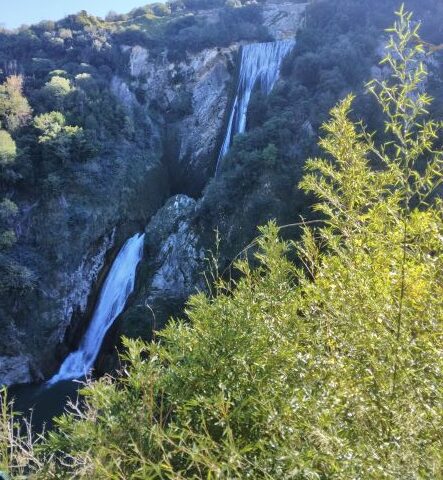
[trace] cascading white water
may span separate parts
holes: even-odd
[[[252,91],[259,80],[262,93],[268,95],[274,86],[279,76],[281,64],[286,55],[288,55],[295,45],[295,40],[291,39],[272,42],[251,44],[242,47],[240,68],[238,85],[227,128],[223,144],[219,154],[216,169],[216,176],[221,166],[221,162],[223,158],[228,152],[234,136],[245,132],[247,113]]]
[[[58,373],[47,382],[51,385],[63,380],[70,380],[82,377],[90,371],[94,364],[107,331],[124,308],[127,300],[134,288],[135,282],[136,269],[142,257],[145,234],[137,234],[126,241],[115,259],[104,283],[90,324],[82,340],[78,350],[68,355],[61,366]]]

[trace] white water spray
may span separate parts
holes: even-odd
[[[291,51],[295,45],[295,40],[290,39],[272,42],[251,44],[242,47],[238,87],[232,108],[223,144],[220,151],[216,168],[216,176],[218,173],[224,156],[228,153],[234,136],[245,132],[247,113],[252,92],[257,82],[260,82],[260,88],[263,94],[268,95],[274,86],[279,76],[281,65],[283,60]]]
[[[50,379],[48,384],[52,385],[60,381],[76,379],[85,376],[92,368],[99,352],[106,333],[125,306],[127,299],[134,289],[136,269],[142,257],[143,252],[144,234],[136,234],[124,244],[113,263],[102,288],[91,322],[85,334],[77,351],[70,353],[61,366],[59,372]]]

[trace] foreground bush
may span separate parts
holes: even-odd
[[[427,72],[419,59],[424,51],[409,16],[401,10],[385,61],[393,72],[390,79],[369,84],[387,117],[386,129],[392,140],[378,149],[371,135],[348,119],[353,97],[347,98],[333,110],[321,144],[328,158],[310,160],[301,187],[316,196],[324,221],[319,227],[303,226],[302,238],[297,244],[279,241],[277,225],[269,224],[258,241],[257,267],[241,260],[236,265],[242,274],[240,281],[217,281],[214,296],[196,295],[188,304],[189,323],[173,322],[160,334],[158,343],[127,342],[126,369],[118,380],[106,377],[84,388],[85,407],[59,418],[57,427],[38,447],[47,464],[34,474],[34,478],[159,479],[430,479],[443,478],[442,436],[443,218],[442,202],[436,194],[442,180],[442,151],[433,151],[439,125],[424,119],[430,99],[421,91]],[[297,265],[288,259],[290,252],[298,254]]]

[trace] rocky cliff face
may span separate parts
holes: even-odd
[[[110,89],[125,109],[128,117],[135,125],[141,141],[110,145],[109,150],[93,163],[82,165],[72,172],[72,188],[68,188],[56,199],[47,200],[40,198],[31,206],[24,201],[20,204],[22,215],[17,223],[18,244],[15,253],[35,271],[35,288],[21,297],[1,297],[0,313],[8,327],[0,340],[0,384],[27,383],[40,380],[54,372],[63,357],[78,341],[90,314],[104,275],[115,253],[129,235],[146,227],[146,253],[142,268],[143,277],[133,301],[133,313],[138,307],[156,313],[160,324],[181,307],[188,296],[205,285],[202,275],[207,239],[203,240],[197,221],[201,203],[185,195],[177,195],[164,202],[172,192],[185,192],[194,196],[199,194],[212,174],[226,119],[226,114],[236,74],[235,61],[241,42],[222,48],[206,48],[171,61],[166,53],[154,56],[145,48],[137,45],[121,47],[121,56],[127,60],[126,67],[113,73]],[[275,39],[294,35],[302,20],[303,5],[288,3],[266,3],[263,12],[264,24]],[[141,324],[135,326],[129,315],[118,329],[118,334],[144,328]]]
[[[130,305],[107,336],[97,367],[102,372],[113,368],[118,364],[115,347],[122,335],[133,337],[140,337],[146,340],[151,340],[157,331],[164,327],[170,318],[183,315],[183,308],[189,296],[207,288],[205,273],[208,266],[207,258],[208,239],[202,236],[197,219],[200,207],[200,202],[180,193],[168,199],[163,207],[158,210],[146,227],[145,232],[145,255],[138,277],[138,287]]]
[[[151,59],[147,50],[139,46],[123,48],[130,55],[129,66],[131,87],[142,92],[147,109],[155,109],[164,112],[165,142],[166,147],[164,160],[170,169],[173,188],[198,194],[212,173],[213,165],[213,156],[223,124],[228,102],[229,88],[233,79],[235,55],[238,49],[238,44],[230,47],[206,49],[195,54],[188,54],[181,61],[168,62],[166,54],[159,59]],[[129,89],[119,86],[120,95],[129,103],[134,101]]]
[[[114,74],[111,84],[112,91],[133,119],[141,111],[144,117],[146,141],[142,146],[130,144],[115,146],[115,151],[91,165],[82,166],[75,174],[76,180],[75,192],[64,192],[58,199],[47,201],[41,199],[31,208],[23,203],[21,217],[17,224],[18,241],[17,255],[29,255],[28,263],[36,274],[35,288],[20,299],[1,298],[1,311],[10,326],[0,341],[0,383],[10,384],[37,381],[53,373],[62,358],[79,340],[91,311],[105,271],[115,252],[134,230],[142,230],[173,189],[200,190],[210,174],[212,153],[221,130],[228,97],[229,83],[232,79],[232,60],[238,46],[224,49],[207,49],[175,63],[168,62],[166,57],[151,59],[144,47],[123,48],[123,53],[129,53],[126,75]],[[181,219],[178,225],[168,203],[155,218],[155,226],[165,222],[170,231],[167,238],[158,240],[165,243],[158,254],[153,253],[159,272],[152,281],[150,301],[157,295],[186,297],[193,288],[194,273],[180,277],[184,268],[197,271],[200,267],[191,259],[196,252],[186,245],[192,245],[196,237],[186,225],[185,218],[189,205],[178,199],[177,214]],[[184,98],[190,105],[174,117],[172,109],[179,109]],[[144,104],[140,103],[135,94],[136,90],[144,92]],[[172,142],[165,151],[164,147],[172,137]],[[181,253],[180,248],[189,249]]]
[[[153,274],[147,289],[149,302],[162,295],[187,297],[192,293],[204,287],[203,277],[199,273],[202,269],[202,264],[205,258],[205,253],[199,242],[198,234],[193,228],[191,222],[197,206],[196,201],[184,195],[178,195],[169,199],[151,220],[146,229],[148,257],[153,267]]]
[[[302,27],[305,21],[305,12],[309,2],[301,3],[295,3],[283,0],[273,0],[275,1],[265,3],[263,10],[263,21],[272,37],[276,40],[281,40],[289,37],[293,37],[295,32]]]
[[[161,305],[159,324],[163,324],[176,310],[176,305],[183,305],[189,295],[199,290],[204,290],[206,285],[202,274],[207,267],[206,255],[213,246],[213,238],[208,236],[208,232],[203,233],[199,224],[205,197],[196,202],[182,194],[170,199],[157,213],[146,229],[146,234],[151,275],[144,285],[143,293],[139,294],[140,301],[154,310]],[[194,186],[206,183],[214,167],[226,119],[230,93],[232,94],[234,67],[229,68],[240,45],[234,45],[227,49],[217,49],[207,50],[196,56],[188,65],[181,63],[179,67],[170,67],[180,78],[185,71],[193,80],[188,85],[192,92],[192,113],[174,125],[174,133],[178,147],[172,158],[173,166],[179,173],[182,188],[186,186],[189,179]],[[263,22],[274,39],[279,40],[293,36],[302,27],[307,3],[297,4],[277,0],[265,4],[263,10]],[[137,57],[146,61],[146,56],[137,53]],[[170,302],[170,308],[164,305],[166,298]],[[264,196],[269,185],[263,187]],[[124,329],[119,333],[125,333]]]

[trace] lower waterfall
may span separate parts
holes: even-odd
[[[123,309],[129,296],[134,291],[136,270],[143,254],[143,246],[145,234],[137,234],[126,241],[115,259],[104,283],[90,324],[77,351],[70,353],[64,361],[59,370],[48,382],[49,386],[64,380],[71,380],[85,376],[92,368],[100,350],[102,343],[107,332]]]
[[[230,115],[224,140],[218,157],[216,169],[216,175],[220,168],[223,157],[228,153],[234,136],[245,132],[247,113],[252,92],[257,82],[260,82],[260,88],[263,93],[268,95],[274,86],[280,74],[280,68],[283,60],[291,51],[295,45],[295,40],[290,39],[278,41],[252,44],[243,46],[241,52],[239,79],[236,94]]]

